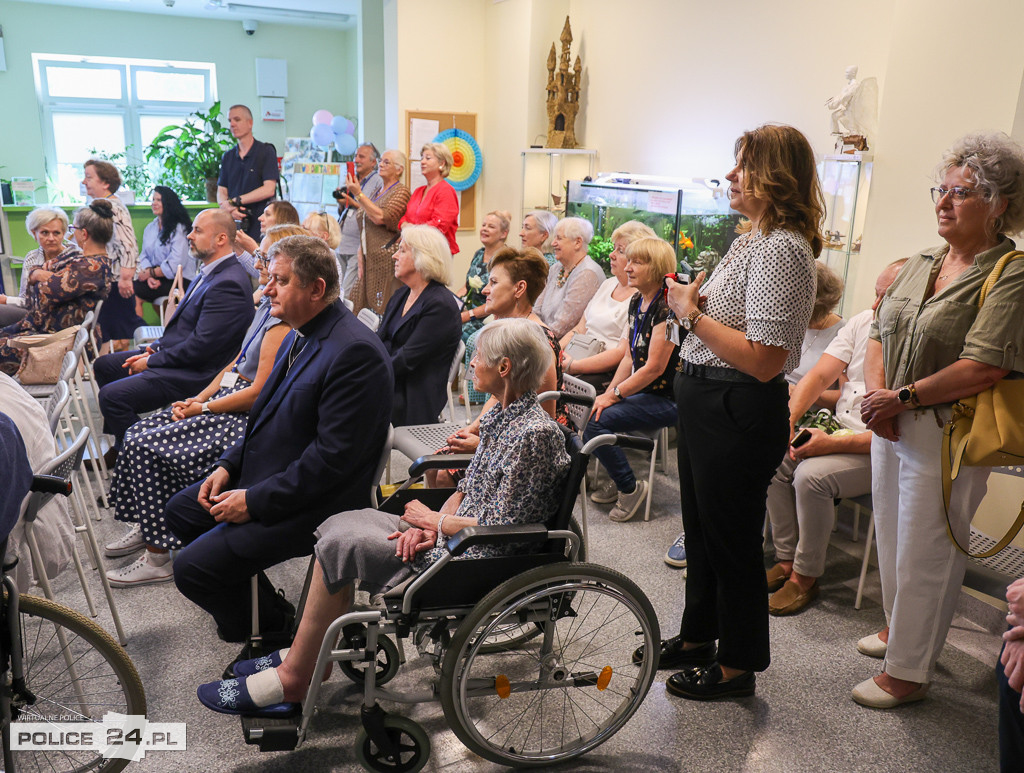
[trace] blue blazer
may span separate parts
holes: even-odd
[[[255,313],[249,276],[232,254],[214,267],[194,292],[186,293],[186,298],[169,321],[160,339],[149,346],[156,350],[148,359],[148,370],[163,379],[186,384],[206,386],[216,373],[236,356]]]
[[[392,405],[393,379],[387,353],[378,338],[338,300],[300,329],[308,339],[288,370],[288,357],[297,332],[289,332],[280,347],[274,369],[249,413],[244,437],[224,454],[218,463],[232,473],[233,487],[247,489],[246,504],[253,519],[269,526],[291,519],[297,522],[297,531],[311,537],[313,529],[327,517],[339,511],[368,507],[372,479],[386,440]]]
[[[395,378],[395,394],[392,424],[396,426],[435,423],[446,402],[449,390],[448,375],[462,332],[461,316],[456,298],[443,284],[431,281],[404,317],[402,312],[411,290],[404,286],[393,295],[386,308],[378,332],[389,353]]]

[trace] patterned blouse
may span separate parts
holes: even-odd
[[[107,297],[112,274],[109,262],[106,258],[93,256],[83,257],[77,247],[66,250],[43,267],[53,274],[47,280],[28,284],[25,294],[25,307],[29,314],[20,321],[0,330],[0,338],[35,332],[44,333],[55,332],[81,323],[89,310],[94,310],[98,302]]]
[[[744,333],[747,340],[784,348],[790,351],[782,371],[788,373],[799,365],[804,336],[812,311],[816,285],[815,259],[808,241],[798,233],[781,228],[768,233],[747,233],[737,237],[727,253],[701,288],[701,294],[707,296],[704,312],[714,320]],[[687,335],[681,343],[680,358],[693,364],[726,367],[731,367],[718,357],[695,335]]]
[[[634,372],[646,364],[649,356],[649,349],[653,331],[657,325],[665,322],[670,311],[660,291],[645,312],[639,311],[642,298],[640,293],[635,294],[629,302],[627,321],[625,333],[629,343]],[[673,381],[679,358],[678,347],[673,346],[672,353],[663,373],[639,391],[674,400]]]
[[[471,310],[483,305],[487,300],[482,291],[489,281],[489,266],[484,259],[484,248],[480,247],[476,252],[471,260],[466,276],[466,285],[467,291],[463,303],[464,310]],[[483,319],[470,318],[463,326],[463,332],[464,336],[482,328],[484,323]]]
[[[37,267],[41,267],[45,264],[46,260],[43,248],[39,247],[27,253],[24,258],[22,264],[19,294],[21,298],[25,298],[28,285],[28,276],[33,268]],[[59,258],[74,254],[80,254],[80,249],[75,243],[64,241],[62,244],[62,250],[58,257]]]
[[[112,194],[105,199],[111,203],[113,210],[113,237],[107,246],[107,250],[115,273],[122,269],[130,269],[134,271],[137,267],[139,248],[129,212],[125,206],[117,196]],[[116,276],[114,281],[119,280]]]
[[[560,500],[561,488],[569,469],[570,458],[565,449],[564,434],[538,404],[536,392],[528,392],[503,409],[500,403],[480,419],[480,443],[464,478],[457,489],[465,495],[455,515],[477,518],[479,525],[501,525],[542,523],[554,514]],[[521,552],[522,546],[518,545],[482,545],[469,548],[460,558],[495,556]],[[446,551],[442,543],[416,557],[415,568],[419,571],[440,558]]]

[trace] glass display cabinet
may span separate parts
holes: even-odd
[[[857,280],[858,257],[861,246],[863,224],[867,205],[872,167],[872,156],[868,153],[857,153],[826,155],[819,164],[818,170],[826,205],[826,216],[824,228],[824,247],[820,258],[843,279],[846,288],[854,287]],[[860,310],[847,307],[852,293],[845,292],[839,312],[845,319]]]
[[[566,215],[583,217],[594,225],[595,235],[589,254],[609,273],[608,257],[613,249],[611,233],[628,220],[637,220],[651,227],[657,235],[674,246],[680,266],[684,263],[694,271],[713,269],[736,237],[735,229],[741,217],[729,207],[726,189],[716,180],[695,179],[683,180],[612,173],[590,181],[569,181]]]
[[[560,218],[565,214],[567,180],[593,178],[596,174],[597,151],[588,149],[529,148],[521,151],[522,165],[522,206],[517,224],[522,222],[523,215],[533,210],[549,210]]]

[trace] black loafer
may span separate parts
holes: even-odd
[[[714,663],[717,653],[717,648],[715,642],[709,642],[688,650],[683,648],[683,639],[678,635],[661,642],[660,651],[659,670],[702,666]],[[642,662],[644,655],[644,647],[642,646],[634,651],[632,659],[635,664]]]
[[[756,678],[754,671],[748,671],[724,682],[721,668],[716,662],[710,665],[688,669],[672,675],[666,682],[666,690],[673,695],[693,700],[711,700],[720,698],[750,696],[755,693]]]

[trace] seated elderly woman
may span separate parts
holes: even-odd
[[[274,713],[295,708],[279,704],[302,701],[308,688],[327,626],[351,608],[354,582],[359,579],[362,589],[374,593],[393,588],[444,555],[446,538],[469,526],[544,523],[554,512],[570,465],[563,434],[538,405],[536,391],[549,365],[550,349],[539,327],[526,319],[511,319],[492,322],[480,333],[474,366],[476,377],[487,390],[500,396],[500,403],[481,423],[481,441],[464,480],[437,513],[416,500],[408,504],[402,517],[370,509],[345,512],[330,517],[317,529],[316,562],[306,607],[292,647],[263,658],[234,664],[236,679],[205,684],[198,688],[199,701],[215,711],[231,714]],[[469,548],[461,558],[506,554],[510,547],[477,546]]]
[[[95,309],[98,302],[107,297],[113,276],[105,248],[113,233],[113,208],[109,201],[98,200],[76,211],[73,228],[75,240],[80,252],[65,250],[43,264],[34,266],[27,272],[25,300],[26,316],[19,321],[0,329],[0,370],[13,376],[20,367],[22,350],[8,345],[8,338],[25,334],[55,332],[81,323],[89,311]],[[54,228],[58,218],[47,224],[48,229]]]
[[[592,417],[584,431],[585,440],[607,433],[653,430],[675,425],[677,417],[673,386],[679,348],[665,337],[669,309],[662,290],[664,275],[676,269],[675,254],[668,242],[655,238],[641,238],[627,248],[626,274],[630,286],[639,291],[630,302],[625,333],[616,348],[620,362],[606,392],[596,398]],[[609,473],[611,482],[594,492],[590,499],[602,503],[617,502],[608,516],[615,522],[628,521],[637,511],[647,496],[647,483],[636,478],[622,450],[615,445],[595,449],[594,455]]]
[[[591,222],[579,217],[566,217],[556,225],[552,246],[557,262],[551,266],[545,288],[535,305],[538,314],[544,322],[560,339],[578,324],[585,309],[605,279],[604,270],[586,253],[594,234]]]
[[[460,315],[463,326],[462,337],[464,341],[483,326],[487,313],[485,307],[486,299],[483,294],[483,289],[487,284],[490,265],[493,258],[505,245],[509,232],[511,216],[509,212],[496,210],[489,213],[484,217],[479,234],[482,247],[474,254],[467,271],[465,284],[456,294],[463,298],[463,310]]]
[[[145,553],[130,565],[106,572],[112,587],[130,587],[172,581],[173,573],[168,550],[182,547],[180,542],[168,529],[163,515],[166,504],[174,494],[207,476],[223,453],[243,436],[248,414],[272,370],[283,339],[291,328],[270,314],[270,298],[259,295],[255,316],[244,338],[242,348],[235,360],[218,373],[203,391],[135,423],[127,430],[112,478],[110,496],[117,520],[135,524],[125,534],[105,547],[107,557],[127,556],[145,547]],[[272,226],[255,252],[262,285],[268,281],[267,268],[263,253],[284,237],[305,233],[296,225]]]
[[[835,311],[843,295],[844,285],[842,278],[821,261],[815,261],[816,277],[815,300],[811,318],[802,344],[800,364],[792,373],[786,375],[786,380],[791,386],[795,386],[803,376],[813,368],[829,345],[846,323]],[[834,408],[838,396],[838,389],[826,391],[819,402],[822,407]]]
[[[604,281],[586,308],[578,325],[560,341],[565,355],[562,368],[565,373],[579,377],[603,391],[607,386],[623,356],[616,346],[624,336],[629,304],[637,290],[629,285],[626,274],[626,249],[639,238],[657,238],[655,232],[647,225],[634,220],[621,224],[612,234],[613,250],[610,256],[610,265],[613,276]],[[574,356],[572,342],[578,334],[595,340],[599,351]]]
[[[532,248],[536,249],[542,253],[549,265],[554,265],[556,258],[550,247],[550,241],[558,222],[557,216],[547,210],[536,210],[524,216],[520,235],[522,249]]]
[[[22,265],[19,295],[15,296],[0,295],[0,328],[19,321],[27,315],[28,311],[25,305],[27,299],[28,279],[32,269],[49,261],[67,257],[72,254],[81,254],[77,244],[65,242],[65,238],[69,224],[66,213],[60,208],[52,205],[45,205],[32,210],[26,218],[26,229],[40,246],[25,254]]]
[[[431,225],[405,225],[402,230],[402,241],[394,257],[396,278],[404,285],[391,297],[377,332],[390,355],[395,379],[392,425],[436,423],[447,398],[449,386],[448,377],[461,335],[458,303],[446,285],[449,279],[451,258],[446,237]]]

